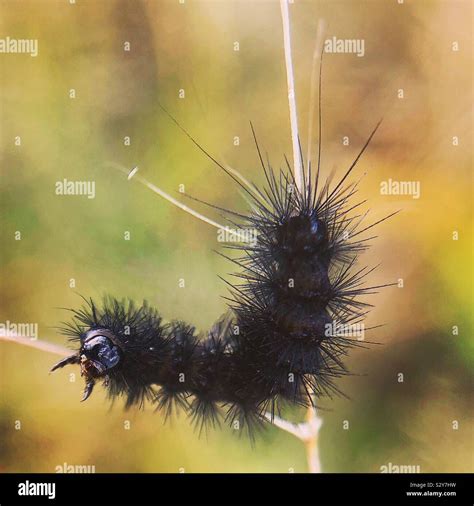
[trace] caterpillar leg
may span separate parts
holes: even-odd
[[[83,402],[88,399],[92,392],[95,385],[95,380],[93,379],[89,379],[86,383],[81,401],[82,402]]]
[[[50,370],[50,372],[53,372],[58,369],[61,368],[65,367],[66,365],[79,364],[80,360],[78,354],[74,354],[56,363]]]

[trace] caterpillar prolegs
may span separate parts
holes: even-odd
[[[362,227],[363,216],[353,213],[363,202],[351,203],[359,184],[346,181],[377,129],[377,125],[355,160],[338,183],[331,188],[331,182],[320,183],[319,166],[313,178],[310,169],[301,189],[297,187],[290,168],[276,172],[262,157],[257,143],[257,150],[266,182],[264,186],[244,185],[228,172],[246,193],[251,205],[248,215],[228,211],[229,222],[238,229],[252,228],[256,233],[257,242],[233,244],[227,247],[241,251],[238,259],[227,258],[237,265],[239,282],[232,285],[228,312],[213,327],[206,336],[198,335],[193,326],[181,321],[164,322],[158,311],[145,303],[139,307],[129,301],[107,298],[99,305],[91,300],[74,312],[72,321],[63,330],[78,346],[77,352],[55,365],[53,370],[68,364],[79,364],[86,383],[83,400],[88,398],[96,382],[101,380],[110,397],[126,396],[126,406],[141,405],[148,399],[170,414],[175,406],[181,407],[199,424],[216,424],[224,411],[226,421],[255,426],[267,410],[273,413],[286,403],[308,406],[323,396],[339,392],[334,380],[348,372],[343,360],[349,349],[361,342],[339,329],[362,322],[370,306],[359,299],[361,295],[371,293],[380,286],[363,287],[363,282],[370,269],[356,267],[358,256],[366,248],[370,239],[363,234],[381,221]]]

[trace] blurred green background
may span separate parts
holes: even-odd
[[[247,206],[236,186],[198,151],[157,106],[159,101],[213,154],[259,184],[263,180],[249,126],[252,120],[261,145],[277,168],[291,151],[279,4],[260,1],[155,1],[29,0],[1,2],[1,37],[39,39],[39,56],[1,54],[1,303],[0,322],[38,322],[40,338],[61,344],[66,342],[53,328],[69,316],[61,308],[81,305],[79,294],[99,298],[105,294],[148,301],[160,309],[165,319],[182,318],[204,332],[225,310],[226,287],[218,277],[233,271],[233,266],[211,251],[219,247],[214,229],[171,206],[144,187],[107,165],[110,161],[128,168],[138,164],[141,175],[176,197],[180,184],[193,196],[243,212]],[[378,237],[362,260],[369,265],[382,264],[369,280],[377,284],[403,280],[404,288],[388,288],[370,298],[375,307],[365,325],[386,324],[368,337],[382,344],[352,352],[347,364],[355,374],[337,384],[351,399],[320,400],[323,425],[319,439],[324,472],[379,472],[382,465],[419,465],[422,472],[473,471],[472,229],[471,144],[472,4],[468,1],[296,1],[290,7],[301,140],[306,154],[311,70],[318,18],[325,19],[327,37],[365,39],[365,56],[326,54],[323,69],[323,174],[343,174],[380,117],[385,120],[353,177],[364,176],[359,196],[368,199],[370,223],[400,208],[402,212],[376,229]],[[47,375],[57,356],[0,341],[0,472],[54,472],[57,465],[94,465],[97,472],[306,472],[305,450],[297,440],[273,427],[257,437],[255,448],[226,427],[199,438],[184,415],[167,424],[152,407],[124,412],[119,402],[111,409],[100,387],[84,405],[79,402],[83,380],[70,381],[70,369]],[[380,182],[389,179],[421,182],[421,197],[380,195]],[[64,179],[96,182],[96,197],[55,195],[55,183]],[[197,204],[200,211],[221,221],[215,212]],[[304,415],[295,411],[286,415],[295,420]]]

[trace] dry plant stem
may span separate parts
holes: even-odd
[[[11,342],[22,345],[34,348],[43,351],[62,356],[66,357],[71,355],[72,351],[64,347],[57,345],[48,342],[21,336],[15,336],[0,336],[0,341],[4,341]]]
[[[283,30],[285,59],[287,77],[288,97],[290,118],[294,165],[293,166],[296,185],[299,191],[303,192],[303,167],[300,152],[298,128],[296,102],[293,69],[292,61],[291,44],[290,27],[288,5],[288,0],[280,0]]]
[[[319,453],[319,444],[318,446],[319,431],[322,425],[322,419],[317,416],[316,408],[309,407],[307,413],[307,418],[306,423],[308,427],[309,436],[305,441],[308,469],[309,473],[321,473],[321,467]]]
[[[292,423],[277,416],[273,416],[269,413],[264,414],[265,419],[280,429],[285,431],[297,438],[305,445],[309,473],[321,473],[321,468],[319,456],[318,441],[319,431],[322,425],[322,419],[318,418],[315,408],[308,408],[306,421],[298,424]]]
[[[144,178],[138,175],[134,175],[128,179],[133,179],[139,182],[151,190],[177,207],[204,222],[219,229],[226,230],[226,227],[203,215],[186,205],[182,203],[153,184]],[[128,176],[130,174],[130,170],[116,163],[111,162],[106,165],[114,168],[119,170]]]

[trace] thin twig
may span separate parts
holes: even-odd
[[[304,184],[303,168],[300,151],[298,127],[296,101],[296,97],[292,61],[291,45],[290,26],[288,4],[288,0],[280,0],[283,30],[285,59],[287,78],[288,96],[290,119],[294,166],[293,167],[296,185],[299,191],[302,192]]]
[[[322,419],[317,416],[316,408],[309,407],[307,413],[307,419],[306,424],[309,429],[308,431],[310,435],[305,441],[306,452],[308,465],[308,469],[310,473],[320,473],[321,469],[318,440],[319,436],[319,431],[322,425]]]
[[[298,424],[292,423],[270,413],[265,413],[263,418],[280,429],[285,431],[297,438],[305,445],[308,465],[308,469],[310,473],[321,473],[321,468],[319,455],[318,440],[319,431],[322,425],[322,419],[318,417],[315,408],[309,408],[306,421]]]
[[[176,199],[153,184],[143,177],[136,175],[138,168],[136,167],[130,170],[114,162],[108,162],[107,165],[116,169],[126,174],[128,180],[134,179],[142,184],[172,204],[191,215],[208,224],[226,232],[229,236],[239,238],[239,231],[234,230],[228,226],[224,226],[189,207]],[[226,169],[251,188],[251,184],[236,170],[229,167]]]
[[[202,221],[219,229],[225,230],[229,227],[226,227],[205,216],[179,201],[156,186],[141,176],[136,175],[136,169],[131,169],[134,171],[133,175],[128,179],[133,179],[139,182],[151,190],[177,207],[199,219]],[[131,171],[118,164],[110,162],[107,165],[119,170],[129,176]]]
[[[0,341],[12,342],[18,344],[34,348],[43,351],[51,353],[62,356],[68,356],[72,354],[71,350],[59,345],[44,341],[27,337],[15,335],[11,336],[6,336],[0,335]]]
[[[227,170],[241,181],[247,188],[253,192],[254,190],[253,186],[252,185],[249,180],[244,177],[240,172],[230,166],[226,163],[225,166]]]
[[[274,425],[280,429],[285,431],[291,434],[297,438],[303,441],[303,433],[301,429],[301,424],[295,424],[285,420],[277,416],[269,414],[268,412],[264,414],[264,418],[269,422]]]

